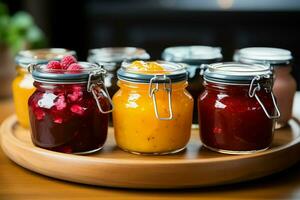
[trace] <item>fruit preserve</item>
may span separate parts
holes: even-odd
[[[27,103],[30,96],[35,90],[33,84],[34,80],[27,70],[28,65],[33,63],[38,64],[46,63],[50,60],[59,60],[65,55],[73,55],[77,54],[73,51],[62,49],[53,48],[51,49],[25,50],[18,53],[15,59],[17,65],[16,69],[17,71],[17,75],[13,82],[12,86],[14,102],[15,109],[18,121],[24,128],[29,128],[29,120]]]
[[[35,65],[31,66],[32,75],[35,81],[34,83],[36,90],[29,99],[28,103],[33,142],[36,146],[50,150],[66,153],[70,153],[81,154],[94,152],[102,148],[106,140],[108,125],[108,114],[111,110],[110,105],[111,100],[103,83],[103,75],[105,71],[97,65],[83,62],[75,63],[75,58],[68,58],[65,63],[54,61],[49,62],[48,65]]]
[[[273,88],[274,94],[277,100],[279,109],[281,113],[281,115],[276,124],[276,128],[285,127],[292,116],[292,112],[294,96],[297,88],[295,80],[291,74],[292,68],[292,60],[293,58],[291,52],[288,50],[276,48],[262,47],[252,47],[248,48],[244,48],[237,51],[234,56],[234,59],[242,63],[249,63],[268,64],[274,71],[275,78]]]
[[[193,127],[198,127],[198,114],[197,101],[198,97],[204,90],[201,65],[204,64],[209,64],[221,61],[222,59],[221,48],[217,47],[203,46],[178,46],[176,47],[172,47],[166,48],[162,54],[162,58],[167,61],[179,63],[184,63],[188,72],[188,83],[187,89],[194,98],[193,119]]]
[[[119,83],[120,90],[114,95],[113,100],[115,107],[113,114],[115,137],[118,146],[122,149],[131,153],[156,155],[174,153],[178,152],[184,148],[189,140],[190,136],[192,118],[193,100],[190,94],[186,91],[187,81],[187,77],[186,70],[181,66],[177,64],[166,62],[149,62],[137,61],[130,63],[124,63],[118,73]]]
[[[264,150],[268,148],[272,141],[275,121],[280,115],[272,91],[272,73],[268,66],[258,65],[251,65],[235,63],[218,63],[216,64],[208,65],[204,73],[205,86],[205,90],[198,99],[199,116],[200,136],[202,142],[204,146],[214,151],[231,154],[240,154],[251,153]]]

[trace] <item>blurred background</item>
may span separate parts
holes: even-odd
[[[56,47],[61,47],[76,50],[80,60],[86,60],[88,49],[111,46],[132,46],[144,48],[149,52],[153,59],[159,59],[162,51],[166,47],[176,45],[208,45],[222,47],[225,61],[231,61],[235,49],[252,46],[264,46],[284,48],[291,50],[295,59],[293,74],[298,83],[298,91],[300,84],[300,0],[294,0],[78,0],[74,1],[44,0],[1,0],[0,5],[0,81],[9,73],[2,69],[9,65],[9,57],[13,57],[16,52],[23,48]],[[25,11],[24,15],[16,19],[14,23],[23,28],[14,36],[14,31],[3,33],[3,13],[16,18],[14,15],[20,15],[19,11]],[[28,24],[28,18],[27,14],[31,15],[33,22]]]

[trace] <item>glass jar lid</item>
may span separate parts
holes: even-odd
[[[174,47],[170,47],[165,49],[162,54],[162,58],[167,61],[176,62],[182,62],[190,64],[201,64],[210,63],[214,62],[219,61],[222,59],[221,48],[217,47],[205,46],[176,46]]]
[[[234,55],[234,61],[236,61],[244,63],[250,63],[269,64],[276,65],[285,64],[289,64],[293,58],[291,52],[291,51],[284,49],[277,48],[261,47],[250,47],[248,48],[244,48],[236,51]]]
[[[59,84],[66,84],[71,83],[69,84],[78,83],[84,83],[88,82],[91,75],[93,75],[93,79],[97,79],[98,80],[102,78],[103,74],[105,74],[105,70],[100,66],[96,64],[85,62],[79,62],[77,63],[81,66],[81,70],[72,71],[64,69],[49,69],[46,64],[34,64],[29,67],[29,70],[32,74],[34,80],[38,82],[46,83]]]
[[[239,84],[250,84],[252,80],[256,77],[271,78],[272,74],[272,72],[268,66],[257,64],[246,64],[231,62],[226,62],[224,63],[217,63],[209,65],[205,65],[204,78],[206,80],[212,82],[226,83]]]
[[[147,60],[151,57],[150,56],[144,49],[133,47],[105,47],[107,48],[103,48],[93,49],[89,50],[89,54],[88,59],[89,62],[95,62],[99,63],[104,62],[121,62],[125,60]]]
[[[166,78],[173,82],[177,82],[187,80],[187,73],[186,69],[182,65],[165,61],[142,61],[138,60],[140,61],[128,62],[123,62],[121,68],[118,70],[117,74],[119,79],[132,82],[143,83],[150,83],[151,80],[155,77],[160,77],[162,78],[157,78],[156,82],[165,82]]]
[[[17,54],[15,58],[15,62],[20,66],[26,68],[27,68],[29,64],[44,64],[50,61],[51,60],[61,60],[64,56],[69,55],[76,56],[76,52],[72,50],[68,50],[63,48],[46,48],[46,49],[26,50],[21,51]]]

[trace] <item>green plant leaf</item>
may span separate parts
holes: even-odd
[[[15,14],[15,15],[11,17],[11,21],[10,23],[11,29],[15,29],[25,34],[25,30],[26,30],[33,26],[34,25],[33,18],[27,13],[23,11],[20,11]]]

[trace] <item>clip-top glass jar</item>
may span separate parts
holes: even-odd
[[[194,98],[193,121],[193,127],[198,127],[198,113],[197,102],[198,96],[202,93],[204,89],[203,82],[201,64],[209,64],[219,62],[222,60],[221,48],[217,47],[205,46],[178,46],[176,47],[170,47],[165,49],[162,54],[162,58],[167,61],[186,64],[185,65],[188,72],[188,85],[187,89]]]
[[[292,118],[292,111],[293,105],[294,95],[296,91],[296,82],[291,74],[292,66],[292,61],[293,57],[290,51],[283,49],[276,48],[258,47],[250,47],[248,48],[244,48],[237,51],[234,56],[234,60],[243,63],[247,63],[249,64],[253,63],[262,64],[268,64],[274,71],[275,76],[273,90],[278,103],[278,106],[281,113],[281,117],[277,120],[276,129],[287,125],[288,120]]]
[[[102,148],[107,136],[108,122],[108,113],[112,111],[112,103],[108,93],[104,85],[103,75],[106,71],[94,63],[78,62],[81,67],[80,71],[70,71],[63,69],[48,69],[46,65],[31,65],[32,75],[35,81],[34,83],[36,90],[30,97],[28,102],[30,119],[32,134],[32,141],[36,146],[50,150],[67,153],[83,154],[94,152]]]
[[[12,86],[14,102],[15,110],[18,120],[21,126],[25,128],[29,128],[29,123],[28,108],[27,103],[30,96],[35,90],[33,83],[34,81],[30,73],[29,74],[27,68],[29,64],[41,64],[46,63],[50,60],[60,60],[63,56],[68,55],[76,55],[76,52],[71,50],[56,48],[51,48],[49,49],[25,50],[18,53],[15,59],[16,65],[17,75],[14,80]]]
[[[122,67],[118,71],[118,83],[120,90],[114,95],[113,100],[115,107],[113,114],[115,137],[118,146],[122,149],[129,152],[139,154],[145,154],[158,155],[174,153],[178,152],[184,149],[189,140],[191,128],[193,103],[193,99],[186,89],[187,83],[187,71],[180,65],[163,61],[151,62],[136,61],[131,63],[123,63]]]
[[[200,136],[202,142],[204,146],[214,151],[231,154],[241,154],[252,153],[265,150],[269,147],[272,141],[275,121],[280,115],[272,91],[273,76],[271,71],[268,66],[260,65],[255,65],[236,63],[217,63],[208,66],[204,73],[204,78],[205,90],[198,99],[199,116]]]

